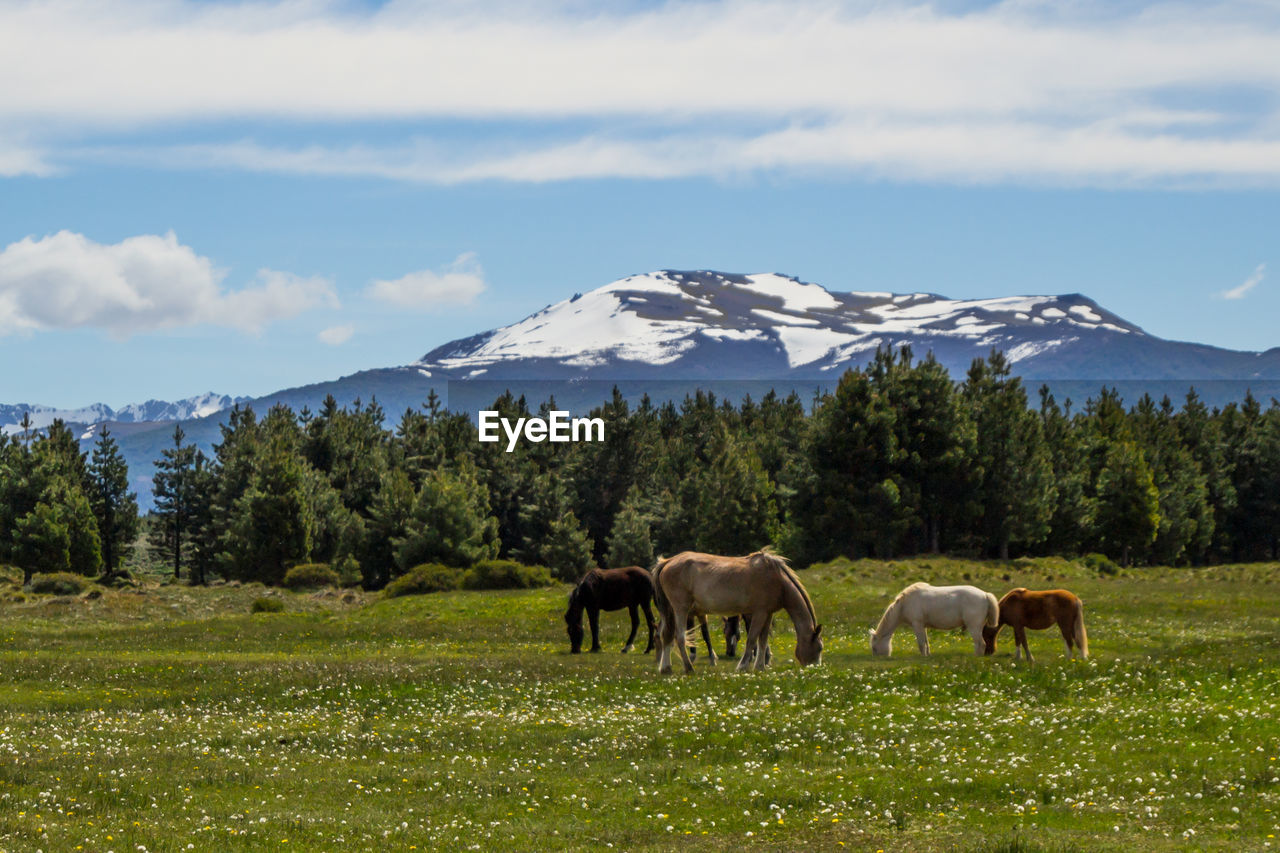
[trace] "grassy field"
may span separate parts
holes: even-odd
[[[106,591],[96,598],[22,595],[12,578],[0,584],[0,850],[8,851],[652,849],[1056,850],[1269,849],[1280,832],[1280,622],[1280,566],[1139,570],[1108,577],[1062,560],[983,563],[922,559],[892,563],[842,562],[802,572],[825,628],[824,665],[800,671],[785,615],[775,636],[776,667],[767,673],[738,675],[726,664],[688,676],[659,677],[651,656],[621,655],[625,614],[603,617],[605,654],[570,656],[561,618],[567,588],[507,593],[456,593],[390,600],[359,592],[284,593],[285,613],[248,613],[261,587],[146,585],[140,591]],[[998,594],[1013,586],[1073,588],[1085,601],[1092,660],[1068,662],[1056,632],[1031,635],[1037,664],[1013,663],[1007,632],[995,658],[974,659],[967,636],[934,633],[932,658],[921,659],[907,630],[898,633],[892,659],[872,658],[865,635],[893,594],[908,581],[971,582]]]

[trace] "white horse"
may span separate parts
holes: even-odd
[[[918,582],[903,589],[885,611],[877,627],[869,632],[873,654],[885,656],[890,655],[893,631],[904,621],[914,630],[920,654],[929,655],[928,628],[949,630],[962,627],[972,636],[976,656],[982,656],[985,650],[983,627],[997,627],[999,623],[999,605],[995,596],[970,585],[936,587],[924,582]]]

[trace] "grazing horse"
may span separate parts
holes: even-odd
[[[984,628],[985,653],[989,655],[995,652],[997,635],[1005,624],[1012,626],[1015,639],[1015,660],[1019,659],[1021,652],[1025,649],[1028,662],[1033,660],[1026,638],[1026,629],[1043,630],[1057,623],[1066,646],[1069,657],[1074,657],[1074,649],[1078,648],[1083,658],[1088,658],[1088,641],[1083,618],[1083,604],[1077,596],[1064,589],[1033,591],[1023,588],[1016,588],[1007,593],[999,602],[999,618],[997,626]]]
[[[973,639],[976,656],[984,653],[983,629],[987,626],[994,627],[999,624],[1000,612],[995,596],[970,585],[935,587],[922,581],[904,588],[886,609],[877,627],[870,631],[871,649],[875,655],[887,656],[891,653],[892,635],[901,622],[905,622],[914,629],[920,654],[929,655],[928,628],[943,629],[964,628]]]
[[[648,628],[648,643],[646,653],[654,647],[655,623],[650,604],[653,597],[653,587],[649,572],[638,566],[606,570],[591,569],[570,594],[568,608],[564,615],[573,654],[580,653],[583,638],[582,611],[587,610],[592,636],[591,652],[600,652],[598,626],[599,612],[628,608],[631,620],[631,631],[622,653],[632,651],[639,624],[638,608],[643,608]]]
[[[750,631],[751,616],[747,614],[724,617],[723,631],[725,642],[725,656],[731,658],[736,656],[737,645],[741,637],[740,624],[744,623],[748,632]],[[771,650],[766,645],[765,654],[765,666],[769,665],[772,659]]]
[[[685,552],[658,563],[654,570],[655,597],[663,617],[663,628],[660,639],[659,670],[665,674],[671,672],[671,648],[676,637],[674,626],[684,624],[690,614],[701,616],[749,614],[752,618],[747,643],[737,668],[741,671],[747,669],[753,652],[755,669],[764,669],[773,612],[785,608],[793,621],[797,639],[795,654],[801,665],[820,663],[823,644],[813,605],[798,577],[783,558],[766,548],[745,557],[731,557]],[[679,647],[686,673],[694,670],[683,642]]]

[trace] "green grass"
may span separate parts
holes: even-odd
[[[1106,577],[1059,559],[979,564],[941,558],[882,563],[840,561],[803,573],[828,637],[823,666],[801,670],[794,662],[789,621],[781,616],[772,672],[738,675],[728,663],[710,671],[700,654],[694,676],[659,677],[650,656],[617,654],[625,637],[625,613],[602,616],[604,654],[570,656],[561,618],[567,587],[509,592],[454,592],[389,600],[359,592],[289,593],[226,585],[203,589],[145,583],[142,590],[108,590],[96,599],[15,594],[14,578],[0,570],[0,851],[52,850],[511,849],[804,849],[992,851],[1268,849],[1280,824],[1280,639],[1280,566],[1126,570]],[[889,660],[871,657],[865,635],[893,594],[909,581],[965,582],[988,588],[1067,586],[1084,598],[1093,659],[1068,663],[1056,631],[1031,634],[1036,665],[1014,664],[1007,635],[995,658],[976,659],[967,636],[934,632],[932,658],[921,659],[904,629]],[[250,614],[250,603],[265,594],[281,597],[285,613]]]

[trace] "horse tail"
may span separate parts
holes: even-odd
[[[670,558],[664,558],[660,556],[651,574],[651,578],[655,604],[662,619],[670,624],[674,616],[674,612],[660,582],[660,575],[666,565],[670,562]]]
[[[1083,613],[1083,603],[1078,597],[1075,603],[1075,611],[1074,626],[1073,630],[1075,643],[1079,647],[1084,658],[1088,658],[1088,642]]]
[[[986,595],[988,601],[987,614],[984,626],[994,628],[999,627],[999,603],[995,596],[988,592]]]

